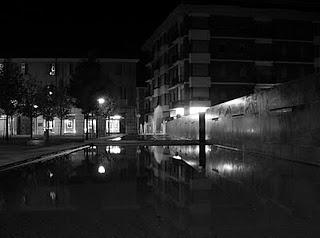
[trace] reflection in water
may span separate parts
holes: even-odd
[[[318,237],[319,197],[319,168],[268,159],[203,144],[199,146],[125,146],[97,146],[59,158],[6,172],[0,175],[0,237],[39,237],[129,237],[164,237]]]
[[[113,154],[120,154],[121,152],[121,147],[119,146],[106,146],[106,152]]]
[[[98,173],[102,174],[105,173],[105,167],[101,165],[98,167]]]

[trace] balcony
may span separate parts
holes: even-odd
[[[189,32],[189,39],[192,40],[210,40],[210,31],[208,30],[191,29],[190,29]]]
[[[207,76],[208,77],[202,76],[191,76],[190,78],[189,76],[189,81],[190,87],[205,87],[210,88],[211,86],[211,77]]]
[[[201,63],[210,64],[210,53],[190,53],[189,55],[189,59],[190,63]]]

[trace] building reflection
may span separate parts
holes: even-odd
[[[153,192],[156,197],[154,201],[154,205],[157,213],[167,221],[169,221],[174,227],[176,232],[182,237],[206,237],[212,233],[210,224],[211,216],[211,210],[210,196],[211,182],[205,178],[203,174],[196,170],[194,167],[198,163],[199,149],[197,146],[172,146],[168,147],[158,146],[154,146],[149,148],[144,148],[142,157],[148,158],[146,167],[148,171],[148,185],[151,186]]]
[[[51,216],[55,211],[76,212],[97,220],[103,220],[112,211],[136,212],[134,217],[140,214],[139,221],[144,220],[144,225],[153,226],[149,235],[156,234],[160,237],[260,237],[260,234],[278,234],[278,227],[284,227],[279,237],[291,237],[297,232],[296,222],[307,221],[312,225],[319,214],[317,195],[318,168],[311,167],[263,158],[238,151],[229,150],[207,145],[203,147],[197,146],[114,146],[98,145],[63,157],[17,169],[0,175],[0,214],[15,211],[31,212],[42,211]],[[201,160],[205,160],[205,166],[199,164]]]

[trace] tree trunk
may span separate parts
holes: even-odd
[[[98,134],[98,128],[99,130],[98,125],[98,114],[96,117],[96,137],[97,139],[99,135]]]
[[[9,127],[8,129],[9,125],[9,117],[10,116],[6,115],[6,134],[5,138],[7,142],[9,139]]]
[[[93,124],[94,120],[93,117],[93,113],[91,113],[91,121],[92,125],[91,134],[91,138],[95,137],[94,136],[94,122]]]
[[[63,122],[63,118],[60,118],[60,136],[62,136],[62,130]]]
[[[88,113],[85,115],[86,119],[86,135],[85,139],[88,140],[88,124],[89,118],[89,114]]]
[[[10,119],[10,134],[12,138],[13,135],[13,116],[11,116]]]
[[[110,116],[108,116],[108,135],[110,135]]]
[[[33,137],[33,117],[30,117],[30,139],[34,138]]]
[[[45,140],[48,141],[49,139],[49,120],[46,120],[46,129]]]

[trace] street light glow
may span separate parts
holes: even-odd
[[[121,116],[119,115],[115,115],[110,117],[112,119],[118,120],[121,119]]]
[[[100,105],[105,103],[105,99],[103,98],[98,98],[97,100]]]
[[[38,105],[33,105],[33,106],[36,110],[38,107]]]
[[[98,173],[103,174],[105,173],[105,167],[101,165],[98,167]]]
[[[51,91],[49,91],[49,95],[52,95],[54,93]]]
[[[190,114],[195,114],[203,112],[204,112],[210,107],[190,107]]]

